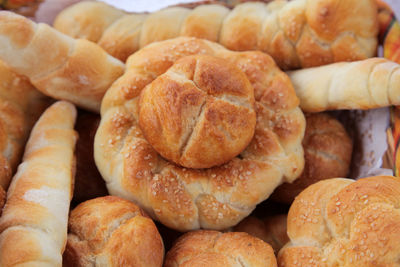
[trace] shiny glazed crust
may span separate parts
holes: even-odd
[[[54,23],[55,28],[75,38],[87,38],[92,41],[96,42],[112,55],[124,61],[134,52],[150,43],[183,36],[197,37],[220,43],[229,49],[238,51],[259,50],[270,54],[281,68],[286,69],[302,68],[327,64],[334,62],[359,60],[374,56],[376,52],[378,28],[377,7],[374,0],[317,0],[309,1],[305,0],[285,1],[279,0],[268,3],[252,2],[239,4],[232,11],[221,5],[200,5],[192,9],[181,7],[170,7],[151,14],[127,14],[101,2],[81,2],[66,9],[59,14]]]
[[[277,266],[275,255],[271,246],[259,239],[244,233],[235,232],[225,233],[214,231],[199,230],[187,233],[179,238],[171,249],[167,254],[164,267],[188,267],[213,266],[217,267],[238,266],[267,267],[272,267]]]
[[[321,266],[396,266],[400,255],[400,182],[397,177],[383,176],[377,176],[357,180],[343,179],[339,178],[324,180],[312,185],[303,191],[292,204],[288,216],[288,234],[291,241],[279,252],[278,262],[280,266]]]
[[[128,60],[126,73],[114,83],[103,100],[101,113],[102,119],[95,140],[95,162],[105,180],[110,193],[132,200],[146,210],[147,213],[167,226],[181,231],[200,228],[223,229],[234,225],[249,214],[259,202],[265,200],[278,185],[285,181],[292,181],[300,175],[304,164],[303,151],[301,143],[304,134],[305,122],[304,116],[298,106],[298,100],[287,76],[280,71],[269,56],[260,52],[232,52],[215,43],[193,38],[182,37],[152,44],[136,53]],[[175,62],[182,57],[197,54],[205,54],[222,58],[239,67],[247,76],[254,89],[255,104],[257,117],[255,135],[247,148],[237,157],[225,164],[217,167],[197,170],[179,167],[166,161],[158,155],[143,136],[138,124],[139,98],[142,89],[165,71]]]
[[[112,196],[105,196],[86,201],[77,206],[70,214],[69,223],[68,243],[63,258],[63,266],[83,267],[96,265],[113,267],[122,266],[148,266],[161,267],[163,262],[164,254],[163,242],[159,233],[153,221],[136,205],[126,200]]]

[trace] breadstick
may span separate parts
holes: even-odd
[[[77,135],[73,129],[76,113],[74,106],[66,102],[57,102],[46,110],[34,127],[27,144],[23,160],[19,167],[17,172],[13,179],[9,189],[7,199],[0,222],[0,266],[48,266],[62,266],[62,254],[66,243],[69,206],[72,194],[71,190],[74,173],[74,149]]]

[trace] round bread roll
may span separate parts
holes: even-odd
[[[310,185],[324,179],[339,177],[347,177],[349,171],[352,155],[353,144],[351,139],[342,124],[336,118],[324,113],[306,114],[306,128],[303,143],[305,162],[303,173],[292,183],[284,183],[277,188],[270,198],[279,202],[290,204],[298,194]]]
[[[291,207],[288,216],[288,234],[291,241],[279,252],[278,261],[280,266],[332,266],[398,266],[400,257],[400,179],[389,176],[377,176],[361,179],[356,181],[349,179],[336,178],[321,181],[308,187],[296,198]]]
[[[187,233],[180,237],[170,251],[167,253],[164,267],[198,267],[203,266],[224,267],[243,266],[262,267],[260,266],[270,267],[277,266],[275,255],[271,246],[259,239],[244,233],[235,232],[223,233],[216,231],[199,230]]]
[[[232,52],[215,43],[197,38],[182,37],[151,44],[131,56],[128,60],[125,74],[118,79],[108,91],[102,103],[101,120],[95,139],[95,158],[96,164],[105,181],[110,194],[120,196],[139,204],[152,217],[168,227],[181,231],[203,228],[221,230],[235,225],[254,210],[257,204],[266,199],[279,184],[292,181],[300,175],[304,165],[304,157],[301,142],[304,135],[305,123],[304,115],[298,106],[299,102],[289,79],[276,65],[269,55],[259,52]],[[226,162],[215,167],[195,169],[183,167],[173,162],[194,167]],[[186,157],[180,157],[182,147],[188,152]],[[170,86],[180,90],[174,92]]]
[[[76,267],[95,266],[162,266],[164,253],[163,241],[153,221],[138,207],[134,204],[126,200],[112,196],[107,196],[86,201],[77,206],[70,214],[68,240],[66,248],[63,257],[63,266],[72,266]]]
[[[236,232],[245,232],[264,241],[272,246],[273,250],[277,254],[282,247],[289,241],[287,234],[287,229],[286,225],[287,215],[285,214],[281,214],[268,217],[261,220],[254,216],[250,216],[245,219],[232,229]]]
[[[256,116],[254,104],[254,90],[244,73],[224,59],[203,55],[198,55],[181,58],[168,71],[157,78],[143,90],[139,106],[139,124],[146,139],[160,155],[179,165],[189,168],[207,168],[223,164],[235,157],[245,149],[253,137],[256,123]]]

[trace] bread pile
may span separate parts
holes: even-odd
[[[400,181],[393,177],[379,176],[355,180],[346,178],[349,174],[354,143],[352,134],[329,110],[364,109],[400,105],[400,69],[398,64],[375,56],[378,42],[377,6],[374,0],[296,0],[290,1],[276,0],[269,3],[256,2],[240,4],[231,9],[218,3],[196,5],[192,8],[170,7],[151,14],[129,14],[100,2],[83,1],[66,9],[59,14],[52,27],[6,11],[0,13],[0,266],[322,266],[397,266],[400,255]],[[50,100],[43,95],[53,98],[55,103],[42,112]]]

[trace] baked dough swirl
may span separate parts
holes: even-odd
[[[167,226],[182,231],[200,228],[223,229],[234,225],[250,213],[258,203],[266,199],[278,185],[285,181],[290,182],[298,177],[304,166],[303,150],[301,144],[305,128],[305,118],[299,107],[299,102],[288,76],[278,68],[271,57],[261,52],[232,52],[215,43],[204,40],[186,37],[154,43],[137,52],[128,59],[126,72],[113,85],[107,92],[102,102],[101,115],[102,119],[95,138],[95,162],[105,180],[110,194],[120,196],[138,203],[147,213]],[[244,73],[254,90],[256,122],[254,135],[249,144],[238,156],[221,165],[209,168],[197,169],[184,168],[162,158],[145,138],[139,125],[140,94],[146,86],[150,86],[176,62],[183,57],[202,54],[223,59],[227,65],[233,64]],[[180,68],[182,72],[193,72],[196,77],[196,63],[194,67]],[[184,85],[179,75],[175,75],[175,82]],[[212,72],[208,72],[202,81],[207,82]]]

